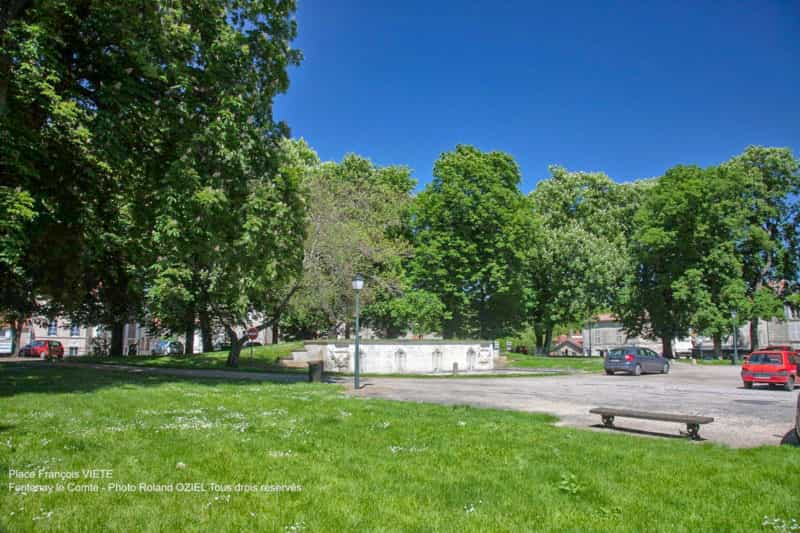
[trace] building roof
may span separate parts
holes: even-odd
[[[615,314],[611,313],[600,313],[593,316],[590,320],[592,322],[618,322],[619,318]]]
[[[582,346],[583,341],[582,336],[578,335],[567,335],[563,334],[558,336],[554,341],[558,344],[563,343],[568,341],[571,342],[577,346]]]
[[[556,352],[564,348],[570,348],[575,351],[582,352],[583,348],[582,349],[582,344],[578,342],[574,342],[574,339],[566,339],[559,342],[551,349],[551,353]]]

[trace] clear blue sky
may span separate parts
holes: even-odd
[[[288,123],[294,137],[304,137],[324,160],[338,160],[348,152],[359,153],[380,165],[403,164],[412,168],[421,185],[430,181],[437,156],[460,143],[509,152],[523,169],[522,191],[528,193],[554,163],[575,170],[600,170],[619,182],[659,175],[677,163],[717,164],[752,144],[789,146],[800,156],[800,1],[706,2],[510,1],[461,0],[397,1],[299,0],[297,46],[306,54],[302,65],[290,70],[291,88],[275,102],[275,117]]]

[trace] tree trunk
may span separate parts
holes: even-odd
[[[545,334],[544,351],[544,355],[549,355],[551,349],[553,330],[553,326],[549,325],[546,328]]]
[[[542,331],[539,326],[534,325],[534,330],[535,342],[534,353],[541,356],[542,352],[544,343],[544,336]]]
[[[12,356],[17,358],[19,355],[22,333],[22,324],[24,324],[24,320],[16,320],[11,322],[12,328],[12,345],[13,343]]]
[[[211,323],[209,315],[206,309],[201,308],[199,312],[199,317],[203,352],[209,352],[213,351],[213,337],[211,327]]]
[[[191,322],[187,323],[185,331],[185,350],[184,354],[187,356],[192,356],[194,353],[194,337],[195,327],[193,319]]]
[[[349,340],[350,339],[351,331],[350,323],[346,321],[345,326],[345,339]]]
[[[230,341],[230,351],[226,362],[226,366],[232,368],[237,368],[239,363],[241,348],[244,342],[237,338],[236,333],[231,328],[226,326],[227,334]]]
[[[111,340],[109,348],[109,356],[120,356],[124,355],[123,344],[124,339],[123,339],[125,323],[123,322],[116,322],[111,325]]]
[[[758,350],[759,346],[758,330],[759,320],[758,316],[751,319],[750,326],[750,351],[754,351]]]
[[[672,359],[673,357],[671,341],[671,338],[667,337],[662,337],[662,355],[667,358]]]
[[[714,352],[715,357],[720,358],[722,357],[722,334],[716,334],[713,336]]]
[[[276,317],[271,327],[272,339],[272,344],[278,344],[279,342],[279,317]]]

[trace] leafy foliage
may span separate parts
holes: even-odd
[[[746,308],[741,262],[735,251],[736,244],[742,238],[744,207],[742,203],[740,174],[721,168],[712,167],[707,169],[691,166],[678,166],[668,171],[652,190],[636,217],[637,228],[633,242],[634,268],[628,280],[620,313],[627,327],[633,332],[650,334],[664,339],[664,354],[670,354],[670,340],[688,336],[692,327],[717,338],[731,329],[731,312]]]
[[[537,350],[548,352],[554,330],[557,325],[579,322],[600,310],[614,305],[618,287],[628,265],[628,214],[636,208],[634,190],[616,184],[602,173],[569,172],[561,167],[552,167],[550,179],[543,180],[529,196],[520,241],[525,243],[519,249],[522,278],[530,321],[537,332]]]
[[[315,322],[307,328],[334,335],[337,329],[350,326],[354,304],[354,293],[351,284],[355,275],[360,274],[366,279],[360,299],[367,309],[378,295],[400,296],[403,286],[403,262],[411,253],[411,246],[406,236],[407,211],[414,183],[406,167],[376,167],[371,161],[350,153],[339,163],[329,162],[318,164],[314,154],[307,159],[304,187],[308,197],[309,213],[304,251],[303,281],[292,301],[293,314]],[[310,150],[301,142],[294,145],[302,150]]]
[[[415,255],[409,266],[409,274],[415,287],[437,295],[449,315],[444,321],[444,337],[468,336],[491,337],[512,326],[519,318],[520,288],[515,275],[517,260],[512,228],[524,200],[518,189],[520,178],[518,166],[509,155],[499,152],[482,152],[471,146],[460,145],[452,152],[442,154],[434,167],[434,179],[416,199],[411,222],[415,248]]]

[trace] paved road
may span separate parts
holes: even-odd
[[[590,407],[605,406],[709,416],[716,421],[701,428],[701,438],[737,447],[749,447],[767,444],[779,444],[793,426],[798,389],[793,392],[762,387],[747,390],[742,387],[738,367],[693,365],[676,362],[670,374],[635,377],[619,375],[591,374],[529,378],[445,379],[367,378],[359,395],[399,400],[469,405],[554,414],[560,418],[559,425],[587,428],[599,426],[599,416],[587,414]],[[630,419],[616,419],[617,426],[645,435],[674,436],[686,428],[677,424]],[[595,428],[599,431],[610,431],[603,428]]]

